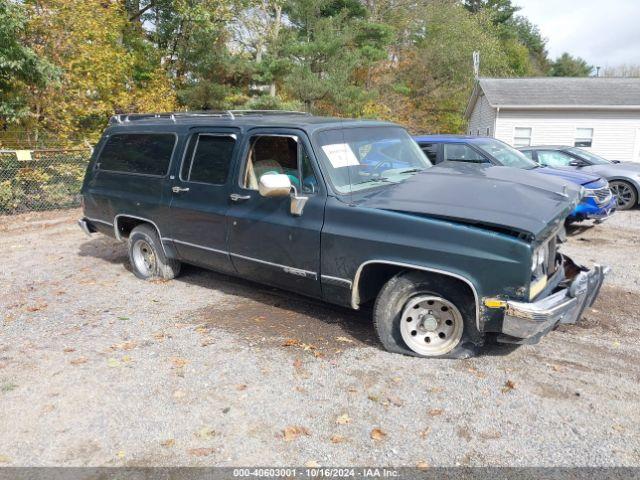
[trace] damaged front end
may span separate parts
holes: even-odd
[[[537,296],[538,300],[527,302],[489,298],[484,300],[485,307],[489,309],[499,309],[503,312],[502,325],[497,341],[504,343],[532,344],[536,343],[547,333],[561,324],[574,324],[581,318],[583,311],[595,302],[604,280],[611,268],[604,266],[596,265],[590,270],[573,262],[568,256],[557,253],[557,270],[544,290]]]

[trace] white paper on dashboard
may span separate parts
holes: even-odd
[[[358,160],[348,144],[344,143],[342,144],[333,144],[321,146],[324,152],[328,158],[331,164],[334,168],[338,168],[352,166],[356,166],[360,164]]]

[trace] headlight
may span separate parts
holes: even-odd
[[[531,269],[531,273],[537,276],[544,273],[544,266],[548,263],[549,247],[547,242],[545,244],[537,248],[533,253]]]

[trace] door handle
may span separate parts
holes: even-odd
[[[252,197],[249,195],[240,195],[235,193],[231,193],[229,198],[230,198],[231,201],[236,202],[245,201],[250,199]]]
[[[174,186],[173,188],[172,186],[172,192],[175,193],[188,192],[190,189],[188,187],[184,188],[178,186]]]

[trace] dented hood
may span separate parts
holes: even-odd
[[[571,212],[580,199],[580,186],[562,179],[525,170],[501,166],[455,162],[445,162],[414,175],[403,182],[366,192],[353,201],[362,206],[448,219],[481,226],[494,227],[540,239],[559,226]]]

